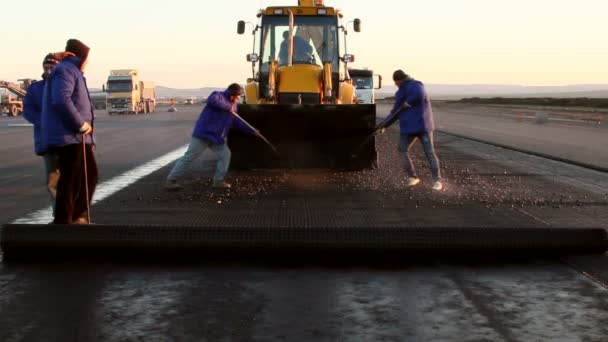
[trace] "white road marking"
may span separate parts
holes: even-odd
[[[174,161],[182,156],[189,145],[185,145],[160,157],[144,164],[98,185],[94,194],[92,201],[93,204],[104,199],[134,183],[140,179],[150,174]],[[12,222],[14,224],[45,224],[51,222],[53,219],[51,206],[29,214]]]
[[[7,124],[8,127],[31,127],[34,125],[30,123],[21,123],[19,124]]]

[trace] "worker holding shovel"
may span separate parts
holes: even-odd
[[[433,136],[434,124],[431,103],[424,86],[420,81],[414,79],[401,70],[396,70],[393,74],[393,79],[398,89],[396,95],[395,104],[391,114],[397,114],[400,122],[400,133],[399,152],[407,178],[407,185],[411,187],[417,185],[420,181],[413,164],[409,153],[410,149],[417,140],[420,140],[425,154],[430,165],[433,181],[432,189],[437,191],[442,190],[443,186],[441,180],[441,175],[439,162],[434,149]],[[386,118],[390,121],[394,118]]]
[[[226,139],[231,128],[235,128],[247,133],[260,137],[274,149],[272,145],[261,135],[259,131],[247,123],[237,114],[236,109],[241,97],[244,93],[243,89],[239,84],[233,83],[226,90],[212,92],[207,100],[207,104],[201,113],[196,123],[187,151],[176,163],[166,179],[165,188],[171,190],[177,190],[184,187],[178,181],[184,174],[188,166],[203,152],[208,148],[212,150],[218,158],[212,184],[212,188],[227,189],[232,185],[224,181],[229,167],[231,155]]]
[[[416,141],[420,140],[425,154],[429,162],[433,180],[432,189],[438,191],[443,190],[439,160],[435,152],[433,140],[434,122],[430,100],[422,82],[414,79],[401,70],[396,70],[393,74],[393,80],[398,88],[394,106],[389,115],[380,123],[376,126],[372,134],[362,142],[353,154],[353,159],[364,145],[370,142],[375,135],[382,134],[391,125],[398,120],[400,121],[400,130],[399,153],[406,176],[406,183],[409,188],[420,183],[420,179],[412,162],[409,151]]]
[[[42,149],[49,151],[57,156],[60,177],[57,186],[56,201],[53,224],[90,224],[90,203],[98,181],[98,171],[94,153],[94,142],[93,137],[94,115],[86,81],[83,74],[86,66],[90,48],[77,39],[71,39],[67,41],[65,56],[49,75],[46,81],[43,93],[41,120],[42,132]]]

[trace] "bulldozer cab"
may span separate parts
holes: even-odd
[[[315,64],[322,68],[323,62],[331,62],[334,69],[338,71],[338,57],[337,24],[335,17],[316,17],[312,16],[302,17],[295,17],[293,35],[290,31],[289,17],[277,17],[264,18],[261,28],[261,68],[267,70],[271,61],[277,60],[280,66],[287,65],[290,57],[289,38],[293,39],[293,50],[291,54],[293,63],[302,63]]]
[[[262,19],[259,69],[258,78],[262,98],[273,98],[272,88],[268,84],[272,63],[276,61],[280,72],[293,65],[308,65],[304,67],[298,67],[302,70],[308,70],[315,75],[320,74],[325,63],[329,63],[332,71],[332,82],[337,85],[339,81],[339,66],[338,27],[337,18],[332,16],[294,16],[294,27],[290,31],[290,16],[267,16]],[[308,94],[304,95],[305,101],[311,103],[310,97],[313,97],[312,103],[318,103],[317,97],[309,94],[318,91],[302,91]],[[295,102],[295,96],[291,100],[286,100],[290,95],[284,94],[282,103]],[[338,96],[337,88],[331,96]],[[294,93],[290,89],[284,92]]]

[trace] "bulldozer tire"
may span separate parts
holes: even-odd
[[[19,113],[19,108],[18,110],[17,106],[12,105],[11,107],[10,105],[9,111],[9,115],[14,117],[18,115]]]

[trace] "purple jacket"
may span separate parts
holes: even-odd
[[[236,128],[246,133],[254,134],[255,132],[240,120],[234,116],[230,114],[232,104],[229,99],[228,90],[222,92],[216,91],[212,92],[208,98],[207,103],[200,115],[196,123],[192,136],[201,139],[207,140],[215,144],[225,144],[228,133],[231,128]]]
[[[392,122],[389,118],[395,114],[405,101],[412,107],[399,113],[400,129],[400,134],[411,134],[434,131],[433,115],[430,100],[424,86],[420,81],[411,79],[402,83],[396,93],[396,97],[394,106],[389,116],[384,121]]]
[[[32,83],[27,89],[27,93],[24,99],[24,106],[23,117],[29,122],[33,124],[34,149],[36,154],[40,155],[44,154],[45,150],[43,147],[41,133],[41,121],[42,103],[43,91],[45,84],[45,80],[41,80]]]
[[[42,117],[42,141],[45,148],[62,146],[81,143],[81,136],[80,129],[85,122],[89,122],[93,127],[94,116],[93,109],[85,79],[80,69],[82,61],[79,57],[71,56],[64,59],[53,69],[46,82],[43,94]],[[92,135],[86,135],[86,144],[93,143]]]

